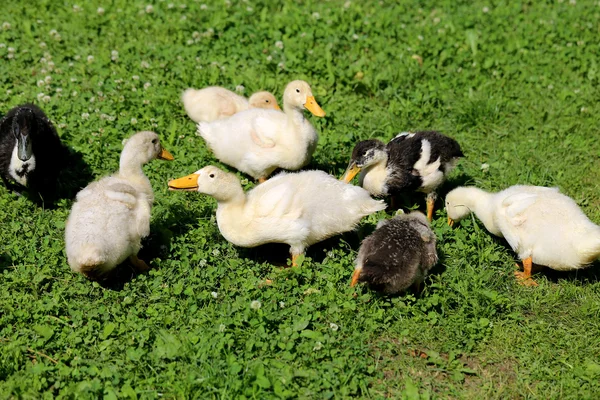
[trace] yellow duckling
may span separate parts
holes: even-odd
[[[288,84],[284,93],[284,112],[274,110],[252,109],[238,113],[229,118],[210,122],[202,122],[198,124],[198,135],[204,138],[207,144],[221,162],[228,164],[262,182],[276,169],[298,170],[308,164],[316,147],[318,136],[316,130],[304,117],[303,110],[307,109],[316,116],[322,117],[326,114],[316,102],[308,83],[298,80]]]
[[[196,122],[208,122],[229,117],[239,112],[253,108],[257,108],[281,110],[274,95],[269,92],[264,91],[256,92],[248,99],[222,87],[207,87],[199,90],[190,88],[184,91],[181,98],[186,112],[191,119]]]
[[[242,189],[239,179],[233,174],[225,172],[215,166],[208,166],[190,175],[170,181],[168,186],[172,190],[196,191],[214,197],[218,204],[216,214],[219,230],[226,239],[235,245],[242,247],[253,247],[268,243],[285,243],[289,245],[292,259],[292,265],[296,265],[296,258],[302,254],[308,246],[340,233],[352,230],[362,217],[385,209],[385,203],[371,198],[368,192],[362,188],[345,183],[322,171],[304,171],[296,173],[281,173],[246,193]]]

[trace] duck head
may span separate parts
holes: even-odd
[[[211,196],[218,201],[228,201],[240,195],[240,193],[243,197],[243,190],[239,180],[234,174],[226,172],[214,166],[207,166],[192,174],[176,179],[171,180],[168,184],[169,190],[188,191],[194,191]]]
[[[270,109],[281,110],[274,95],[269,92],[264,91],[260,91],[253,94],[249,99],[249,104],[251,108],[257,108]]]
[[[36,118],[31,108],[23,107],[18,110],[12,122],[12,131],[17,141],[17,154],[19,159],[24,162],[29,160],[33,155],[31,135],[30,137],[31,130],[34,128]]]
[[[445,202],[445,207],[447,212],[448,218],[448,225],[452,227],[456,221],[459,221],[469,215],[472,211],[470,207],[465,204],[469,202],[468,197],[470,194],[470,188],[463,187],[459,187],[449,192],[446,197]]]
[[[121,156],[120,165],[121,169],[126,169],[130,167],[140,166],[145,164],[154,159],[159,159],[171,161],[174,158],[169,151],[162,147],[158,134],[150,131],[143,131],[135,134],[125,141],[124,147]]]
[[[341,179],[348,184],[363,168],[367,168],[378,163],[387,161],[387,154],[384,143],[375,139],[368,140],[362,141],[356,144],[353,150],[350,162],[344,174]]]
[[[312,114],[318,117],[324,117],[326,114],[315,100],[310,87],[307,82],[300,80],[289,82],[284,92],[284,107],[286,108],[301,109],[299,110],[305,109],[309,110]]]

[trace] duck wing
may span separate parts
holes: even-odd
[[[271,148],[275,146],[279,138],[279,134],[281,131],[281,120],[272,118],[272,115],[264,115],[260,114],[252,120],[250,134],[252,141],[261,148]]]
[[[296,200],[296,189],[290,180],[289,181],[275,182],[275,186],[267,188],[265,192],[260,194],[254,199],[255,203],[254,212],[255,216],[259,218],[288,219],[300,219],[303,210]],[[265,185],[272,182],[269,181],[261,185]],[[274,177],[271,181],[276,180]]]

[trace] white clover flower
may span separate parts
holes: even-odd
[[[245,9],[249,12],[252,12],[253,10],[253,8],[249,6]]]
[[[576,0],[569,0],[569,2],[571,5],[575,5],[576,4]]]
[[[6,46],[6,44],[4,43],[0,43],[0,48],[5,48]]]
[[[580,112],[583,113],[587,112],[588,109],[585,107],[581,107]]]
[[[144,99],[143,102],[144,105],[146,105],[150,104],[150,100],[146,99]],[[152,125],[153,127],[157,127],[158,125],[154,123]]]
[[[281,301],[279,303],[280,308],[284,308],[285,306],[285,302]]]
[[[13,91],[11,89],[7,89],[6,92],[7,96],[8,95],[12,94]]]
[[[482,163],[480,169],[485,172],[486,171],[488,171],[490,166],[489,165],[488,163]]]
[[[180,7],[182,9],[186,9],[187,7],[187,5],[185,4],[181,4]]]
[[[16,50],[12,47],[8,47],[7,49],[8,53],[14,53],[15,51]]]
[[[14,58],[14,54],[13,53],[9,53],[8,55],[7,53],[7,57],[8,59],[12,59]]]
[[[173,3],[169,3],[167,7],[169,8],[167,9],[170,9],[174,8],[175,5]]]
[[[269,62],[271,62],[273,58],[271,55],[270,55],[266,57],[266,61]]]
[[[79,94],[78,93],[77,91],[73,91],[71,95],[74,97],[75,97]]]
[[[194,40],[192,39],[188,39],[186,42],[186,43],[188,46],[193,44],[194,42]]]
[[[551,84],[549,84],[547,88],[550,90],[551,90],[555,87]]]
[[[314,19],[318,19],[320,18],[320,14],[318,12],[314,12],[313,11],[312,16]]]
[[[43,93],[38,93],[37,95],[37,99],[40,100],[44,97],[45,94]]]
[[[96,99],[95,96],[92,96],[89,100],[90,104],[91,103],[95,102]]]
[[[214,291],[212,293],[211,291],[211,296],[216,299],[218,297],[218,293]]]
[[[73,12],[81,12],[82,10],[82,8],[78,5],[73,5]]]
[[[281,63],[278,63],[278,67],[281,69],[284,69],[285,68],[285,64],[283,62],[279,62]]]
[[[284,45],[282,41],[276,41],[275,44],[275,46],[279,48],[279,49],[283,49]]]
[[[47,84],[51,83],[52,79],[52,77],[50,76],[46,76],[44,79],[44,80]]]
[[[137,75],[133,75],[132,78],[134,80],[138,80],[141,78]]]
[[[94,60],[94,56],[90,55],[87,56],[87,61],[88,63],[92,63]]]
[[[251,309],[258,310],[260,309],[262,305],[260,301],[256,300],[253,300],[250,305]]]
[[[154,12],[154,7],[151,5],[147,5],[145,8],[145,12],[149,14]]]
[[[51,97],[47,95],[45,95],[44,97],[43,95],[42,101],[47,103],[48,102],[51,100]]]
[[[346,10],[347,9],[351,6],[351,1],[346,1],[343,6]]]
[[[132,93],[133,92],[136,92],[137,90],[137,89],[135,86],[131,88]]]
[[[206,10],[208,8],[206,4],[201,4],[200,9],[202,10]]]
[[[38,80],[37,82],[37,86],[40,87],[44,86],[45,85],[45,81],[43,80]]]
[[[196,39],[200,37],[200,33],[198,31],[194,31],[192,34],[192,36],[195,40]]]
[[[323,348],[323,344],[319,341],[319,343],[318,341],[314,347],[313,346],[313,351],[318,351],[322,349]]]
[[[202,267],[206,266],[207,262],[207,260],[205,259],[203,259],[199,261],[199,266]]]
[[[185,21],[187,18],[187,16],[186,15],[182,15],[180,19],[181,21]]]
[[[130,123],[133,125],[137,124],[137,119],[135,118],[131,118]]]
[[[226,328],[227,327],[223,324],[220,324],[219,327],[219,332],[224,332]]]
[[[359,39],[359,35],[355,33],[355,34],[352,35],[352,37],[354,40],[358,40]]]
[[[144,61],[143,60],[140,64],[142,68],[149,68],[150,66],[150,64],[148,62]]]
[[[219,249],[214,249],[212,252],[213,255],[215,256],[219,256],[220,254],[220,253]]]
[[[143,87],[145,88],[143,89],[148,89],[151,85],[151,83],[150,82],[146,82],[147,83],[144,83]]]
[[[334,323],[330,323],[330,325],[329,325],[331,330],[333,331],[337,331],[339,328],[339,326],[338,325]]]
[[[487,7],[483,7],[482,11],[483,13],[487,13],[489,12],[489,8],[486,6]]]
[[[59,87],[60,88],[57,88],[54,90],[58,93],[62,93],[63,89]]]
[[[236,85],[235,91],[239,93],[243,93],[245,91],[245,87],[242,85],[238,85],[237,87]]]
[[[418,40],[423,41],[424,39],[425,38],[421,35],[418,35]]]
[[[97,10],[97,14],[100,15],[104,15],[105,11],[105,9],[101,7],[100,6]]]
[[[10,23],[5,21],[5,22],[2,23],[2,29],[5,30],[9,30],[11,28],[11,24]]]
[[[81,114],[81,118],[86,120],[89,119],[90,114],[86,112],[85,112]]]

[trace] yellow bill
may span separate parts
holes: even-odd
[[[342,180],[347,183],[348,183],[360,172],[361,168],[357,166],[356,167],[356,163],[352,162],[349,166],[340,180]]]
[[[165,148],[161,148],[161,151],[158,156],[159,159],[170,161],[174,160],[174,158],[172,154],[167,150]]]
[[[280,106],[278,104],[274,104],[273,108],[276,110],[281,110]]]
[[[315,100],[314,96],[308,96],[304,105],[304,107],[308,110],[314,115],[318,117],[324,117],[326,114]]]
[[[448,225],[451,227],[453,227],[454,223],[454,219],[453,221],[449,216],[448,218]]]
[[[197,183],[199,175],[197,174],[190,174],[190,175],[180,178],[169,181],[168,185],[170,190],[193,191],[197,191],[198,187],[198,183]]]

